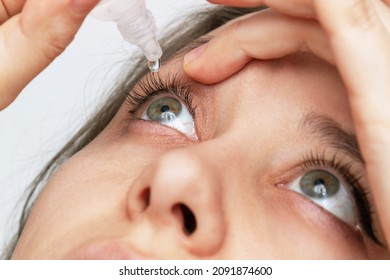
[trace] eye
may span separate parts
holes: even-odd
[[[352,226],[356,226],[357,222],[354,209],[354,205],[352,199],[343,183],[334,175],[327,171],[318,169],[319,170],[312,170],[299,177],[289,184],[288,188],[301,194],[326,210],[344,222]]]
[[[198,138],[195,131],[195,123],[193,117],[189,111],[183,103],[177,99],[172,97],[161,97],[151,103],[141,117],[142,119],[157,122],[175,129],[186,135],[188,137],[193,140],[197,140]]]

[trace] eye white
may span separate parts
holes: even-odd
[[[357,223],[354,208],[354,204],[344,184],[337,177],[325,170],[312,170],[297,178],[288,185],[288,189],[299,193],[312,201],[346,223],[352,226],[356,226]],[[335,178],[338,183],[337,191],[335,190],[335,186],[329,186],[335,183]],[[307,176],[311,176],[312,178],[307,178]],[[332,194],[328,196],[327,192]]]
[[[161,97],[151,103],[141,117],[142,119],[154,121],[173,128],[179,131],[184,134],[188,137],[193,140],[197,140],[198,138],[195,131],[195,123],[193,118],[191,114],[184,104],[177,99],[172,97]]]

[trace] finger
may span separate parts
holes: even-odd
[[[60,0],[56,1],[44,0],[39,1],[28,1],[25,5],[22,13],[11,18],[0,27],[0,59],[1,63],[0,74],[0,110],[9,105],[26,85],[62,52],[71,41],[87,14],[99,0]]]
[[[287,15],[306,18],[316,18],[316,9],[315,0],[208,0],[210,3],[228,5],[228,6],[245,7],[257,7],[263,5],[265,5]],[[376,0],[376,2],[382,2],[390,6],[390,0],[381,0],[383,1]],[[322,0],[316,0],[318,1],[324,1]]]
[[[22,8],[26,1],[27,0],[0,0],[0,24],[4,23],[7,20],[11,17],[21,12]]]
[[[235,22],[226,27],[218,34],[206,45],[187,54],[184,59],[183,67],[187,74],[192,78],[200,82],[207,84],[212,84],[223,80],[237,72],[247,64],[251,59],[267,59],[278,58],[299,51],[310,51],[331,63],[333,59],[327,38],[317,22],[313,20],[295,18],[283,15],[270,10],[264,10],[244,19]]]
[[[313,5],[314,0],[207,0],[211,3],[231,6],[242,7],[258,7],[262,5],[265,5],[278,11],[288,15],[307,18],[314,18],[315,16],[314,3]]]
[[[208,0],[208,2],[215,4],[225,5],[229,6],[238,7],[255,7],[263,5],[265,1],[263,0]]]
[[[381,22],[385,28],[389,35],[390,33],[390,0],[382,1],[378,0],[374,0],[373,3],[373,5],[377,14],[379,17]]]
[[[293,19],[286,17],[285,24],[280,24],[273,26],[269,26],[272,22],[266,19],[253,20],[248,23],[239,22],[239,27],[233,25],[230,31],[215,38],[206,46],[201,47],[185,57],[184,68],[189,76],[204,83],[215,83],[220,81],[235,73],[243,67],[251,60],[250,56],[261,59],[272,58],[290,53],[295,51],[308,49],[329,62],[333,63],[333,57],[330,51],[329,45],[322,31],[316,32],[315,27],[317,24],[314,22]],[[374,5],[387,30],[390,30],[390,11],[382,1],[375,1]],[[313,27],[305,27],[303,23],[311,23]]]
[[[387,106],[390,102],[390,41],[389,34],[376,10],[374,1],[364,0],[329,0],[325,2],[317,1],[320,19],[330,36],[330,41],[333,48],[338,67],[349,91],[351,107],[356,126],[356,130],[363,155],[365,159],[368,176],[376,206],[388,245],[390,240],[390,184],[388,177],[390,162],[390,111]]]

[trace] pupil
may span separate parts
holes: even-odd
[[[314,192],[318,195],[322,197],[324,197],[328,194],[327,193],[324,180],[319,178],[314,181]]]
[[[162,105],[160,111],[163,113],[169,111],[170,109],[171,108],[167,105],[163,105],[163,107]]]
[[[324,185],[325,183],[323,179],[319,178],[320,179],[316,179],[314,182],[314,185],[317,185],[315,186],[320,185]]]
[[[314,170],[305,174],[301,179],[299,183],[301,191],[306,195],[311,198],[318,199],[323,199],[328,198],[334,195],[339,191],[340,187],[340,182],[335,176],[328,172],[323,170]]]

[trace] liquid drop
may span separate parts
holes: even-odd
[[[151,72],[158,72],[160,68],[160,59],[153,61],[148,61],[148,66]]]

